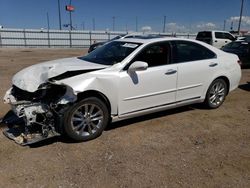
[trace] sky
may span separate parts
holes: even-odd
[[[72,5],[76,8],[72,15],[72,19],[73,27],[78,30],[83,29],[88,30],[92,30],[95,25],[95,30],[108,30],[112,31],[114,26],[115,31],[136,31],[136,19],[137,21],[137,31],[149,30],[162,33],[164,25],[164,15],[166,19],[165,26],[165,32],[196,32],[200,30],[213,29],[223,30],[225,20],[225,29],[230,30],[232,22],[234,31],[238,29],[238,23],[240,12],[240,8],[241,0],[153,0],[98,0],[72,0]],[[58,0],[0,0],[0,25],[5,28],[39,29],[48,27],[47,20],[47,12],[51,29],[59,29]],[[241,30],[250,30],[250,0],[245,0],[244,5]],[[69,12],[66,12],[65,5],[69,4],[69,0],[60,0],[60,5],[62,25],[69,24]],[[63,29],[69,29],[65,27]]]

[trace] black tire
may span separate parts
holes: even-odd
[[[99,99],[95,97],[90,97],[82,100],[69,107],[64,116],[64,125],[65,133],[71,138],[76,141],[87,141],[96,138],[101,135],[103,131],[106,127],[109,121],[109,117],[110,117],[107,106]]]
[[[225,99],[228,92],[228,88],[226,82],[222,79],[217,79],[213,81],[209,87],[207,92],[206,94],[206,98],[204,102],[207,108],[214,109],[219,107],[220,106],[221,106]]]

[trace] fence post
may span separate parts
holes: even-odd
[[[108,40],[110,40],[110,32],[108,32]]]
[[[24,46],[27,47],[26,35],[26,31],[27,30],[23,29],[24,39]]]
[[[0,30],[0,47],[2,47],[2,41],[1,32],[1,28]]]
[[[50,48],[50,32],[48,28],[47,32],[48,36],[48,48]]]
[[[71,30],[69,30],[69,35],[70,45],[70,49],[72,46],[72,41]]]
[[[91,30],[89,33],[90,47],[92,43],[92,41]]]

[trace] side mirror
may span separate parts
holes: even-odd
[[[141,61],[136,61],[130,65],[128,69],[128,72],[133,72],[147,70],[148,66],[149,65],[145,62]]]

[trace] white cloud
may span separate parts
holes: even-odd
[[[250,17],[248,16],[242,16],[242,21],[241,22],[243,25],[250,26]],[[232,17],[228,20],[232,22],[233,21],[234,22],[238,22],[240,18],[239,16],[234,16],[236,17]]]
[[[170,22],[172,23],[167,23],[166,26],[166,31],[169,32],[187,32],[187,30],[185,26],[177,24],[178,23]]]
[[[196,25],[197,29],[203,30],[207,29],[207,30],[211,29],[215,29],[216,28],[216,24],[212,23],[213,22],[209,22],[207,23],[203,23]]]
[[[152,31],[152,30],[151,26],[144,26],[140,29],[144,32],[148,32]]]

